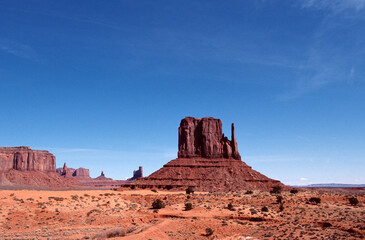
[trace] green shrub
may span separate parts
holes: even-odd
[[[214,233],[213,229],[209,228],[206,228],[206,236],[210,236]]]
[[[253,191],[249,190],[247,190],[245,194],[253,194]]]
[[[188,211],[193,209],[193,207],[192,203],[185,203],[185,211]]]
[[[321,203],[321,199],[318,197],[311,197],[309,200],[310,203],[318,204]]]
[[[235,210],[233,204],[231,203],[230,202],[227,206],[228,209],[232,211]]]
[[[356,197],[352,197],[350,198],[349,199],[349,203],[354,206],[358,205],[359,201]]]
[[[194,192],[194,187],[190,186],[186,189],[186,194],[193,194]]]
[[[296,189],[292,189],[291,188],[290,193],[295,194],[299,193],[298,192],[298,190]]]
[[[161,199],[157,199],[153,201],[152,206],[153,209],[158,209],[165,208],[165,204]]]
[[[268,212],[270,210],[265,206],[263,207],[262,207],[261,211],[264,212]]]

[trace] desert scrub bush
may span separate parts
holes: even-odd
[[[165,204],[161,199],[157,199],[153,201],[152,206],[153,209],[158,209],[165,208]]]
[[[51,197],[53,196],[47,198],[50,200],[52,200],[52,199],[56,201],[62,201],[65,199],[61,197]]]
[[[249,190],[247,190],[245,194],[253,194],[253,191]]]
[[[193,209],[193,207],[192,203],[185,203],[185,211],[188,211]]]
[[[284,209],[284,205],[282,204],[280,204],[279,210],[281,213]]]
[[[283,199],[284,198],[280,195],[279,195],[275,197],[277,198],[276,199],[277,203],[282,203]]]
[[[80,200],[78,199],[78,195],[71,195],[71,199],[75,201],[76,201]]]
[[[227,205],[227,209],[232,210],[230,211],[234,211],[235,210],[233,204],[231,202]]]
[[[282,187],[280,186],[274,186],[270,192],[271,193],[272,193],[276,194],[281,193]]]
[[[105,232],[100,234],[96,234],[93,238],[94,239],[100,239],[113,238],[126,236],[127,234],[132,232],[136,230],[133,227],[131,228],[124,229],[118,228],[111,229]]]
[[[270,210],[265,206],[263,207],[262,207],[261,211],[264,212],[268,212]]]
[[[159,192],[155,189],[151,189],[151,191],[156,193]]]
[[[350,204],[354,206],[358,205],[359,201],[356,197],[352,197],[348,199]]]
[[[190,186],[186,189],[186,194],[193,194],[194,192],[194,187]]]
[[[210,228],[206,228],[205,231],[205,236],[208,236],[206,237],[213,235],[214,231],[214,230]]]
[[[291,188],[290,193],[295,194],[299,193],[298,192],[298,190],[296,189],[292,189]]]
[[[94,209],[90,210],[87,214],[88,218],[92,213],[95,213],[93,212],[101,213],[101,210],[97,209]]]
[[[205,229],[206,233],[205,235],[207,236],[211,236],[214,232],[215,231],[211,228],[207,228]]]
[[[311,197],[309,200],[310,203],[318,204],[321,203],[321,198],[317,197]]]

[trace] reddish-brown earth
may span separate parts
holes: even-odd
[[[0,239],[104,239],[112,236],[118,239],[149,239],[153,240],[168,239],[343,239],[363,239],[365,235],[365,196],[352,194],[360,201],[357,206],[350,205],[348,199],[351,195],[324,191],[301,191],[295,195],[285,191],[281,195],[283,199],[283,210],[277,202],[277,195],[255,190],[252,194],[248,194],[244,191],[221,193],[211,193],[197,192],[189,196],[183,192],[170,192],[145,190],[129,191],[40,191],[18,190],[14,191],[2,190],[0,194]],[[152,202],[160,198],[167,206],[159,210],[151,210]],[[311,197],[319,197],[322,203],[316,204],[307,203]],[[185,203],[192,203],[192,210],[185,211]],[[213,232],[211,236],[206,236],[206,228],[211,228]],[[267,212],[262,210],[263,206],[267,206]],[[228,209],[228,203],[232,203],[232,208]]]
[[[285,187],[280,181],[271,179],[256,171],[242,161],[238,149],[234,131],[234,123],[232,126],[231,140],[227,139],[222,132],[222,124],[221,120],[209,117],[198,119],[192,117],[188,117],[181,120],[179,131],[179,145],[178,158],[167,163],[160,169],[147,177],[138,179],[130,184],[124,184],[124,188],[129,187],[136,188],[183,189],[189,186],[193,186],[200,191],[222,192],[235,190],[254,189],[269,190],[274,186]]]

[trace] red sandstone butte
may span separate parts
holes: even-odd
[[[36,171],[51,172],[55,172],[56,168],[56,163],[55,156],[47,151],[33,150],[29,147],[0,147],[0,171],[4,171],[12,169],[23,171]]]
[[[145,188],[168,188],[183,189],[189,186],[194,186],[196,190],[205,191],[218,191],[222,192],[229,191],[255,189],[266,190],[270,190],[275,186],[285,187],[280,181],[271,179],[253,169],[241,160],[236,141],[234,129],[234,124],[232,124],[231,141],[222,133],[222,123],[220,119],[209,117],[197,119],[192,117],[187,117],[181,120],[179,131],[179,144],[178,158],[171,161],[166,164],[160,169],[147,177],[138,179],[129,184],[126,184],[122,187]]]

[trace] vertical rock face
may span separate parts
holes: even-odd
[[[209,117],[198,119],[191,117],[187,117],[183,119],[182,118],[179,129],[179,145],[178,158],[191,158],[195,157],[212,158],[233,158],[239,160],[241,159],[238,149],[234,133],[234,126],[232,123],[232,140],[230,141],[222,132],[222,123],[220,119]]]
[[[141,167],[140,165],[138,170],[134,170],[133,172],[133,176],[134,177],[127,179],[129,181],[141,178],[143,177],[143,170],[142,165]]]
[[[0,170],[4,171],[6,170],[13,169],[23,171],[40,171],[55,172],[56,168],[56,163],[55,156],[47,151],[32,150],[30,147],[0,147]]]
[[[73,176],[79,178],[90,178],[89,171],[89,169],[81,168],[77,168],[79,169],[76,169],[72,175]]]

